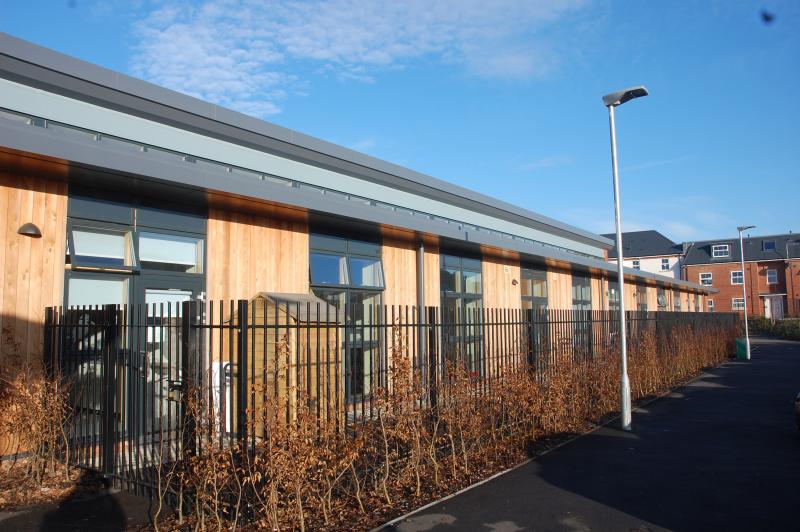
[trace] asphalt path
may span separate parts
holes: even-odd
[[[730,361],[686,385],[634,412],[634,430],[628,434],[611,425],[601,428],[504,475],[430,507],[386,528],[400,532],[433,531],[653,531],[667,530],[686,531],[800,531],[800,433],[794,422],[793,401],[800,389],[800,343],[767,339],[754,339],[751,361]]]

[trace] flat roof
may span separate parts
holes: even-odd
[[[334,170],[354,177],[453,205],[496,218],[601,248],[609,249],[614,243],[607,238],[503,201],[386,161],[183,94],[78,59],[0,32],[0,76],[12,81],[221,140]]]

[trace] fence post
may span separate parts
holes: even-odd
[[[437,347],[436,316],[436,307],[428,307],[428,317],[424,326],[427,327],[428,347],[427,351],[428,359],[428,385],[430,406],[432,410],[437,406],[438,396],[437,384],[438,366],[438,351]]]
[[[248,392],[248,348],[249,318],[248,314],[249,306],[247,300],[237,300],[237,346],[236,353],[237,359],[236,364],[237,370],[237,438],[242,445],[246,444],[247,436],[247,410],[249,393]]]
[[[52,342],[54,323],[54,307],[46,307],[45,312],[45,319],[43,331],[44,335],[43,340],[43,362],[45,371],[48,378],[53,379],[56,373],[55,369],[56,367],[52,346]]]
[[[181,371],[182,375],[181,390],[181,404],[183,425],[182,436],[182,447],[184,456],[196,454],[196,435],[197,421],[196,417],[198,405],[190,400],[192,396],[199,397],[198,390],[199,381],[196,370],[199,366],[199,355],[194,327],[198,302],[193,300],[182,302],[181,317]]]
[[[103,305],[103,314],[102,354],[101,427],[101,470],[104,475],[110,476],[114,474],[116,469],[116,404],[116,371],[118,327],[117,320],[118,314],[116,305]]]

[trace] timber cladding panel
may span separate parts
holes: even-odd
[[[66,234],[67,182],[0,172],[0,273],[0,328],[2,335],[0,346],[0,365],[6,366],[27,362],[38,366],[42,360],[44,307],[62,304]],[[18,227],[30,221],[41,230],[42,238],[33,238],[17,234]]]
[[[483,304],[486,309],[496,308],[505,309],[521,309],[520,265],[516,259],[493,258],[485,257],[482,262]],[[512,282],[516,280],[516,285]]]
[[[212,209],[209,213],[207,241],[207,299],[212,300],[249,299],[259,292],[272,292],[309,294],[309,243],[308,224],[304,222],[278,220],[271,217]]]
[[[417,257],[416,246],[414,242],[384,238],[382,245],[382,262],[385,284],[385,289],[383,293],[383,304],[391,306],[398,305],[417,306]],[[426,278],[426,282],[430,279]]]
[[[548,284],[549,307],[553,309],[572,309],[572,277],[570,271],[558,270],[552,270],[547,273]]]

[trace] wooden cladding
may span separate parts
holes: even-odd
[[[0,171],[0,290],[0,328],[2,335],[0,346],[0,364],[7,365],[29,362],[38,366],[41,359],[43,340],[42,329],[45,307],[61,304],[63,291],[67,198],[67,186],[65,182]],[[42,238],[34,238],[17,234],[19,227],[30,221],[41,230]]]
[[[308,294],[309,290],[309,242],[308,225],[304,222],[278,220],[264,216],[213,209],[209,210],[207,241],[207,300],[249,299],[259,292],[274,292]]]

